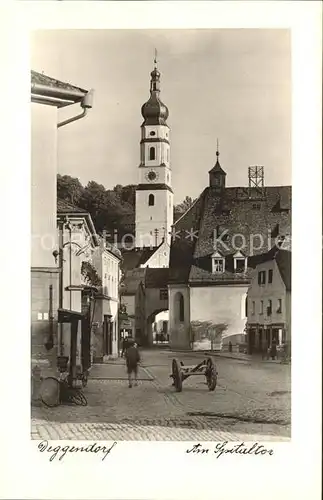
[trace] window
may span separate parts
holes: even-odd
[[[273,271],[271,268],[268,272],[268,283],[272,283],[273,277]]]
[[[261,271],[259,272],[258,273],[258,285],[264,285],[266,282],[266,273],[265,271]]]
[[[169,162],[169,149],[167,149],[166,158],[167,158],[167,162]]]
[[[256,314],[255,313],[255,301],[252,301],[252,315]]]
[[[260,313],[262,316],[263,312],[263,300],[261,300],[260,303]]]
[[[167,300],[168,298],[168,292],[167,288],[165,289],[160,289],[160,300]]]
[[[151,131],[150,134],[150,136],[155,136],[156,135],[155,131]]]
[[[225,260],[219,252],[215,252],[212,256],[212,272],[215,273],[223,273],[225,270]]]
[[[282,313],[282,299],[278,299],[278,304],[277,313]]]
[[[240,273],[246,272],[245,271],[245,259],[236,259],[235,262],[235,272]]]
[[[256,203],[252,205],[252,208],[256,210],[260,210],[261,205],[258,203]]]
[[[154,200],[155,202],[154,198],[154,195],[152,194],[150,194],[148,200],[148,205],[150,206],[154,206]]]
[[[241,251],[238,251],[234,256],[234,271],[237,273],[244,273],[246,270],[247,260],[245,256],[243,255]]]
[[[155,160],[155,147],[150,147],[149,150],[149,160]]]
[[[270,300],[268,300],[267,312],[267,316],[271,316],[272,312],[272,301]]]
[[[222,259],[213,259],[213,272],[216,273],[223,273],[224,271],[224,259],[220,258]]]
[[[175,321],[180,322],[184,322],[184,298],[181,292],[177,292],[174,298],[175,319]]]

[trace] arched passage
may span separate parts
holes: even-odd
[[[161,310],[157,310],[150,314],[147,319],[147,334],[149,341],[149,345],[166,345],[169,341],[169,313],[168,309],[163,309]]]

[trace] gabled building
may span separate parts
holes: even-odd
[[[80,368],[86,369],[94,362],[101,362],[118,356],[119,342],[118,323],[120,271],[121,254],[119,250],[101,239],[96,233],[90,214],[82,209],[62,200],[58,200],[57,209],[57,220],[59,232],[59,253],[62,271],[61,276],[61,289],[59,305],[65,312],[80,313],[84,316],[80,322],[77,346],[77,362]],[[59,346],[60,354],[68,356],[70,351],[71,333],[69,324],[60,324]]]
[[[91,328],[94,309],[94,295],[101,283],[101,277],[93,265],[94,252],[99,248],[99,241],[90,214],[82,209],[58,198],[57,205],[57,216],[58,242],[55,253],[60,268],[58,298],[58,310],[63,312],[67,319],[79,315],[76,343],[76,369],[80,372],[89,368],[93,360],[93,350],[92,345],[93,341]],[[70,357],[72,338],[71,322],[58,322],[57,355]]]
[[[215,165],[209,172],[209,185],[186,213],[174,224],[170,258],[169,289],[170,343],[175,348],[190,348],[193,334],[192,323],[206,321],[215,324],[227,324],[224,343],[232,339],[238,342],[244,337],[247,317],[246,301],[248,288],[251,281],[251,270],[249,264],[249,257],[269,250],[277,240],[289,239],[291,232],[291,186],[266,186],[226,187],[226,174],[219,162],[219,151]]]
[[[267,351],[275,340],[278,349],[286,344],[290,353],[291,334],[291,252],[277,247],[274,247],[268,252],[250,259],[250,266],[254,267],[250,286],[248,290],[248,306],[247,339],[248,349],[249,353]]]

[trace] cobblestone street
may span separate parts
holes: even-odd
[[[204,376],[187,378],[183,384],[183,391],[178,394],[170,384],[171,360],[176,356],[186,364],[194,365],[203,360],[203,355],[196,353],[173,353],[167,350],[143,351],[138,387],[128,388],[124,362],[120,360],[104,365],[93,366],[87,387],[83,390],[88,401],[88,406],[61,406],[56,408],[32,407],[32,439],[114,440],[202,440],[206,441],[239,440],[251,441],[288,440],[290,436],[290,410],[291,406],[290,389],[290,366],[276,363],[225,358],[218,356],[214,357],[219,375],[215,392],[209,392]]]

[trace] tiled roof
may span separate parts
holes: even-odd
[[[79,91],[85,93],[89,92],[88,91],[65,82],[63,82],[53,78],[46,75],[32,70],[31,73],[31,83],[46,85],[51,87],[64,89],[67,90]]]
[[[132,295],[136,294],[137,291],[140,284],[144,282],[145,278],[146,268],[139,268],[141,269],[136,269],[125,271],[122,292],[122,294],[127,295]]]
[[[78,213],[87,214],[86,210],[85,210],[70,203],[65,200],[61,199],[57,199],[57,213]]]
[[[236,273],[228,271],[221,273],[216,274],[197,266],[193,265],[190,270],[189,281],[191,283],[196,283],[202,284],[206,283],[223,284],[248,284],[250,281],[252,269],[247,269],[246,273]]]
[[[218,160],[217,160],[216,164],[214,166],[209,172],[210,173],[218,173],[216,172],[226,175],[226,173],[222,168]]]
[[[169,269],[167,268],[146,268],[145,281],[145,287],[148,288],[167,288],[168,282]]]
[[[193,255],[195,244],[195,238],[185,238],[189,234],[185,231],[198,230],[201,214],[203,210],[206,189],[185,214],[184,213],[173,225],[174,236],[172,239],[170,255],[170,264],[169,283],[187,283],[191,266],[193,263]],[[179,232],[176,236],[180,236],[175,238],[175,232]]]
[[[122,250],[123,264],[122,266],[124,270],[128,270],[138,268],[146,263],[149,259],[156,251],[160,247],[153,247],[137,248],[130,250]]]
[[[248,256],[252,254],[261,254],[275,243],[268,241],[271,231],[276,228],[278,234],[291,235],[291,186],[274,186],[264,188],[262,198],[257,188],[239,187],[233,187],[225,188],[222,192],[210,187],[205,189],[198,200],[174,226],[177,231],[181,230],[181,238],[174,239],[171,246],[170,269],[170,282],[176,283],[191,282],[202,280],[213,282],[218,279],[219,275],[213,275],[211,271],[211,256],[215,249],[214,229],[217,236],[216,248],[226,259],[226,269],[230,269],[233,281],[238,278],[230,267],[230,260],[240,247],[242,252]],[[185,231],[199,231],[192,242]],[[219,238],[224,232],[227,238]],[[260,246],[261,238],[264,243]],[[281,205],[283,199],[283,208]]]

